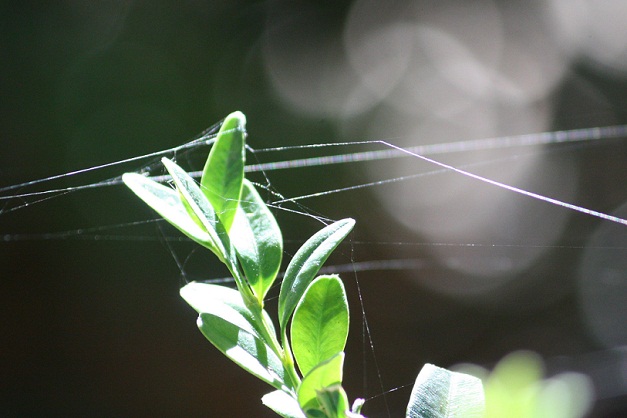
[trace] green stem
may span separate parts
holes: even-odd
[[[287,330],[283,330],[282,335],[282,339],[284,351],[284,364],[290,373],[293,380],[294,379],[299,385],[301,381],[295,367],[295,362],[287,336]]]
[[[291,354],[290,347],[289,346],[283,347],[281,359],[291,381],[292,381],[294,390],[297,390],[301,382],[300,376],[298,374],[295,368],[295,365]]]
[[[231,256],[228,261],[223,258],[223,262],[227,267],[231,273],[236,283],[238,290],[242,296],[244,303],[250,311],[256,313],[258,308],[263,308],[259,303],[257,299],[254,295],[242,273],[240,272],[239,267],[234,263],[230,261],[235,258],[235,256]]]
[[[295,368],[295,366],[289,345],[284,348],[280,344],[274,331],[273,325],[268,323],[266,315],[263,315],[262,309],[259,305],[255,305],[254,309],[251,309],[255,318],[258,318],[261,330],[263,334],[262,336],[281,360],[290,382],[286,382],[292,389],[296,390],[300,384],[301,380]]]

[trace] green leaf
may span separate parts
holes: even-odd
[[[267,292],[272,285],[280,268],[283,249],[283,243],[280,229],[274,217],[262,199],[252,183],[244,179],[240,205],[238,209],[229,235],[245,275],[255,295],[261,304]]]
[[[237,262],[236,252],[232,245],[221,221],[217,216],[217,213],[205,196],[198,185],[191,176],[178,166],[167,158],[161,160],[173,179],[181,196],[181,200],[189,210],[190,216],[196,223],[200,223],[210,236],[213,242],[213,248],[210,247],[222,262],[226,264],[234,278],[239,290],[245,298],[248,306],[261,306],[252,293],[252,292],[245,280],[241,275]]]
[[[281,286],[278,305],[279,321],[282,335],[297,304],[301,299],[307,287],[331,253],[350,232],[355,224],[353,219],[347,218],[327,226],[310,238],[296,253],[288,266]]]
[[[502,416],[512,410],[516,410],[520,417],[529,417],[536,416],[535,411],[537,407],[538,395],[543,377],[543,364],[540,356],[531,352],[520,351],[511,353],[499,361],[495,368],[485,382],[486,406],[486,416],[494,418]]]
[[[293,396],[282,390],[278,390],[267,394],[262,397],[262,403],[284,418],[306,418],[305,414],[301,410],[297,400]]]
[[[349,402],[346,393],[341,385],[334,385],[325,388],[317,392],[317,399],[322,409],[328,418],[346,418],[350,412],[349,409]]]
[[[306,375],[317,365],[343,351],[346,343],[349,327],[349,312],[347,298],[343,284],[338,276],[322,276],[317,278],[309,285],[295,310],[291,326],[291,341],[294,355],[302,374]]]
[[[190,218],[202,226],[212,239],[214,246],[217,249],[216,256],[228,265],[234,265],[234,255],[231,250],[231,245],[227,235],[213,208],[200,189],[198,185],[191,176],[175,163],[164,157],[162,162],[171,176],[181,196],[181,200],[188,209]]]
[[[190,218],[179,194],[174,190],[136,173],[125,173],[122,178],[124,183],[143,201],[167,221],[193,240],[215,252],[218,251],[210,234]]]
[[[211,284],[191,282],[180,289],[180,296],[195,310],[199,313],[209,313],[221,317],[236,326],[250,333],[253,333],[271,347],[271,342],[265,341],[262,322],[245,306],[241,294],[236,290],[223,286]],[[271,325],[272,323],[269,316],[265,310],[261,312],[266,318],[267,323]],[[270,331],[276,335],[276,331],[272,328]]]
[[[449,371],[427,363],[418,375],[411,394],[406,414],[406,418],[446,418],[461,417],[468,418],[484,416],[485,410],[484,392],[481,380],[473,376],[461,373]]]
[[[246,118],[241,112],[234,112],[227,116],[224,121],[210,152],[202,174],[201,181],[202,190],[215,209],[226,230],[229,231],[234,220],[239,203],[244,175],[245,156]]]
[[[232,312],[224,311],[223,317],[209,313],[200,313],[198,320],[198,326],[202,333],[212,344],[233,361],[245,370],[278,389],[285,389],[286,372],[279,358],[267,344],[253,333],[232,323]]]
[[[332,358],[319,364],[314,368],[303,379],[298,389],[298,401],[303,411],[309,416],[316,416],[316,411],[322,411],[322,406],[318,399],[318,393],[332,386],[341,385],[342,379],[342,373],[344,357],[344,353],[342,352]]]

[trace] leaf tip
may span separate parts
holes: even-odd
[[[240,111],[236,111],[231,113],[225,118],[222,126],[242,133],[244,138],[247,136],[246,131],[246,121],[247,123],[246,116]]]
[[[235,111],[233,112],[227,116],[227,119],[237,119],[240,125],[245,126],[246,122],[246,118],[242,111]]]
[[[130,184],[133,180],[133,178],[136,173],[132,173],[128,172],[130,173],[125,173],[122,175],[122,179],[123,183],[129,186],[129,182]]]

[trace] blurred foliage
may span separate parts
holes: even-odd
[[[545,378],[544,365],[541,357],[534,353],[526,351],[519,351],[510,354],[500,360],[491,372],[481,367],[473,365],[461,365],[457,369],[476,376],[483,380],[486,400],[486,418],[582,418],[592,405],[594,395],[592,385],[588,377],[582,374],[569,372],[561,373],[549,378]]]

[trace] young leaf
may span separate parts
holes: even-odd
[[[279,358],[268,345],[253,333],[232,323],[231,312],[224,311],[226,318],[209,313],[200,313],[198,320],[198,327],[208,340],[223,353],[242,368],[278,389],[284,389],[292,386],[286,378],[286,372]]]
[[[124,183],[141,199],[167,221],[193,240],[215,252],[217,249],[211,236],[207,232],[191,219],[183,203],[179,194],[174,190],[168,187],[164,186],[137,173],[125,173],[122,178]]]
[[[334,357],[326,361],[321,363],[311,370],[303,379],[298,389],[298,401],[303,411],[308,415],[315,415],[317,411],[322,411],[322,406],[317,397],[317,393],[335,385],[341,385],[342,379],[342,373],[344,357],[344,353],[340,352]]]
[[[485,410],[484,392],[481,380],[473,376],[461,373],[449,371],[427,363],[418,375],[411,394],[406,414],[406,418],[446,418],[461,417],[468,418],[484,416]]]
[[[176,164],[166,158],[161,160],[172,177],[181,195],[181,199],[185,206],[189,209],[190,215],[194,220],[202,225],[212,239],[216,250],[214,252],[222,262],[226,264],[232,274],[240,292],[249,306],[261,306],[252,293],[252,292],[245,280],[241,275],[237,262],[235,250],[231,243],[222,223],[217,216],[217,213],[200,189],[198,185],[191,176]]]
[[[262,403],[284,418],[307,418],[300,408],[297,400],[285,391],[279,390],[267,394],[262,397]]]
[[[219,316],[240,328],[250,333],[253,333],[271,347],[270,342],[266,341],[264,335],[261,322],[246,306],[243,301],[241,294],[236,290],[218,285],[192,282],[181,288],[180,293],[181,297],[195,310],[199,313],[208,313]],[[266,318],[267,323],[271,325],[272,323],[267,313],[264,309],[262,313]],[[269,330],[276,335],[274,329]]]
[[[274,217],[262,199],[252,183],[244,178],[240,204],[230,231],[229,236],[236,251],[245,275],[255,295],[261,304],[265,296],[275,279],[280,267],[282,257],[283,243],[280,229]]]
[[[296,253],[288,266],[281,285],[278,306],[280,328],[283,334],[291,315],[307,287],[331,253],[348,234],[352,229],[355,223],[353,219],[347,218],[327,226],[310,238]]]
[[[356,398],[351,407],[351,409],[349,417],[354,418],[363,418],[363,417],[360,413],[363,406],[365,402],[365,399],[361,398]]]
[[[215,209],[226,230],[230,230],[239,203],[244,175],[245,153],[245,133],[246,117],[240,112],[233,112],[225,119],[210,152],[202,174],[201,181],[202,190]]]
[[[317,391],[317,399],[327,418],[348,418],[351,413],[349,410],[349,403],[347,395],[342,386],[338,384],[324,388],[324,389]]]
[[[171,176],[176,185],[177,189],[181,196],[181,200],[191,213],[189,216],[203,227],[211,237],[218,251],[216,254],[224,263],[234,265],[233,255],[231,252],[231,245],[222,225],[216,216],[215,211],[194,180],[191,176],[175,163],[164,157],[162,162]]]
[[[349,324],[349,313],[348,304],[344,287],[338,276],[322,276],[315,279],[308,287],[304,295],[295,310],[291,326],[291,340],[293,352],[302,374],[307,375],[315,366],[324,361],[343,351],[347,340]]]

